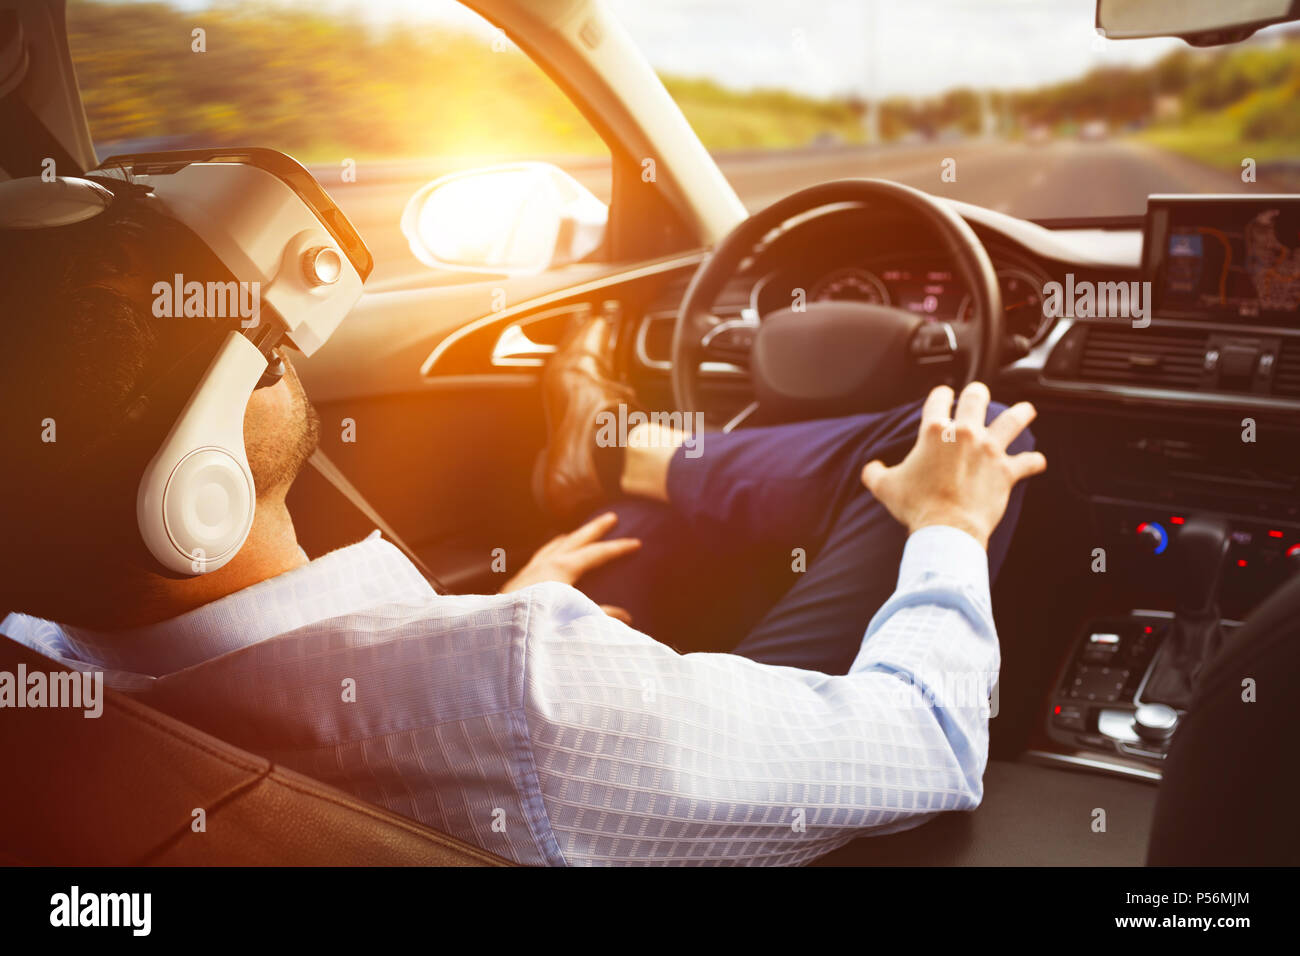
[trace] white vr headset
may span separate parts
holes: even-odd
[[[37,176],[0,182],[0,228],[29,229],[69,225],[98,215],[116,201],[143,202],[188,229],[219,259],[237,282],[260,290],[255,320],[228,330],[139,480],[136,517],[144,544],[161,565],[177,575],[198,575],[221,568],[239,551],[253,526],[256,493],[243,442],[243,421],[248,399],[258,386],[276,381],[283,368],[274,349],[284,342],[309,356],[325,342],[359,299],[374,261],[358,233],[313,177],[292,158],[269,149],[189,150],[113,157],[82,177],[46,181]],[[171,284],[173,276],[158,276],[159,282]]]

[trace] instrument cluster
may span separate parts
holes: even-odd
[[[760,279],[754,288],[751,303],[759,315],[802,301],[856,301],[902,309],[919,315],[926,321],[968,321],[972,300],[959,276],[949,264],[940,260],[922,260],[910,257],[881,259],[841,264],[814,276],[807,276],[807,270],[779,270]],[[1019,335],[1034,343],[1045,334],[1051,322],[1043,313],[1044,287],[1049,279],[1035,270],[1018,265],[1004,264],[997,268],[1008,336]]]

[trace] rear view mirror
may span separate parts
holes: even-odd
[[[415,257],[430,267],[461,271],[511,275],[535,274],[585,258],[601,246],[607,218],[607,207],[571,175],[547,163],[530,162],[494,166],[445,176],[422,187],[408,201],[401,219],[401,228]]]
[[[1159,37],[1179,37],[1196,46],[1207,46],[1240,41],[1262,27],[1300,18],[1300,0],[1164,0],[1098,0],[1096,26],[1101,34],[1112,39]]]

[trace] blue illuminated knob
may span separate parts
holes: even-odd
[[[1169,538],[1167,530],[1157,522],[1142,522],[1137,527],[1136,531],[1140,547],[1152,554],[1157,555],[1164,553],[1168,546]]]

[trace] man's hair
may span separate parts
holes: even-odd
[[[114,576],[147,567],[135,520],[135,485],[147,460],[127,444],[115,448],[113,435],[137,389],[150,380],[165,357],[193,349],[202,320],[154,317],[151,286],[181,273],[187,281],[229,281],[228,271],[191,233],[140,203],[119,198],[104,212],[84,222],[40,230],[0,230],[0,394],[5,462],[0,470],[0,612],[20,610],[69,622],[95,615],[96,583],[107,584]],[[108,447],[86,460],[88,451],[106,443]]]

